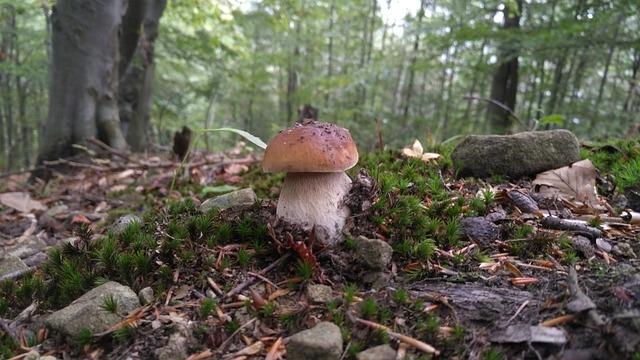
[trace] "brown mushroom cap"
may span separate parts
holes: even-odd
[[[356,146],[348,130],[333,124],[315,121],[311,121],[303,124],[296,123],[293,127],[281,132],[271,140],[265,152],[262,167],[265,172],[341,172],[351,168],[357,163],[359,158]]]

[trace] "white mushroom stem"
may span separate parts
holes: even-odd
[[[286,175],[280,194],[277,207],[277,216],[291,222],[302,226],[308,229],[315,225],[316,240],[325,245],[333,246],[342,240],[341,232],[349,213],[349,209],[343,204],[343,200],[350,190],[352,181],[344,172],[324,173],[303,172],[299,173],[293,172]]]

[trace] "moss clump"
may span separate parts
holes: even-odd
[[[636,140],[617,140],[606,143],[598,144],[589,149],[583,148],[581,151],[582,158],[591,160],[594,165],[602,172],[612,175],[617,187],[622,190],[631,187],[636,186],[640,184],[640,141]]]

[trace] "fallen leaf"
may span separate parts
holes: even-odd
[[[0,202],[4,205],[12,208],[22,213],[29,213],[35,210],[45,210],[46,208],[42,203],[36,200],[31,199],[30,195],[25,192],[9,192],[7,193],[0,194]]]
[[[595,182],[596,180],[597,170],[589,160],[583,160],[561,168],[551,170],[538,174],[533,182],[534,187],[534,191],[546,198],[560,198],[567,201],[577,201],[589,204],[595,204],[597,195]]]
[[[430,162],[428,161],[440,159],[441,155],[436,153],[424,153],[423,147],[419,141],[415,140],[413,144],[402,149],[402,156],[409,157],[418,158],[425,162]]]

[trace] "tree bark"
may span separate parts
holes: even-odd
[[[403,110],[403,117],[406,123],[409,113],[410,105],[413,93],[413,89],[415,73],[415,69],[418,55],[420,39],[422,21],[424,17],[426,5],[426,0],[422,0],[420,9],[417,15],[418,16],[415,32],[416,30],[413,47],[413,51],[410,62],[409,67],[409,76],[408,83],[405,95],[405,100]]]
[[[120,84],[118,101],[121,124],[128,143],[133,151],[140,152],[147,148],[148,142],[149,116],[151,108],[151,93],[155,67],[154,62],[154,44],[158,34],[159,22],[166,6],[167,0],[139,0],[129,2],[130,5],[123,19],[122,34],[120,41],[120,50],[122,54],[119,66],[120,74]]]
[[[518,81],[518,49],[519,45],[514,41],[509,41],[502,44],[499,51],[499,64],[494,74],[491,88],[490,99],[499,102],[515,112],[516,100]],[[498,133],[504,133],[509,130],[512,124],[512,120],[508,112],[494,103],[490,102],[487,108],[487,117],[492,130]],[[520,25],[520,15],[522,7],[522,0],[517,0],[515,4],[517,8],[512,10],[509,6],[510,2],[505,5],[503,31],[515,31],[519,29]]]
[[[67,157],[74,154],[73,144],[80,143],[91,137],[96,137],[114,148],[121,150],[126,149],[126,143],[121,131],[117,102],[118,72],[118,33],[125,8],[124,0],[100,1],[66,0],[58,0],[52,15],[52,54],[51,75],[48,117],[42,134],[38,158],[38,163],[63,157]]]
[[[629,106],[632,101],[634,95],[636,91],[637,81],[637,76],[640,69],[640,49],[635,48],[633,54],[633,61],[631,66],[632,74],[631,78],[629,81],[629,86],[623,107],[623,111],[626,112],[629,110]]]

